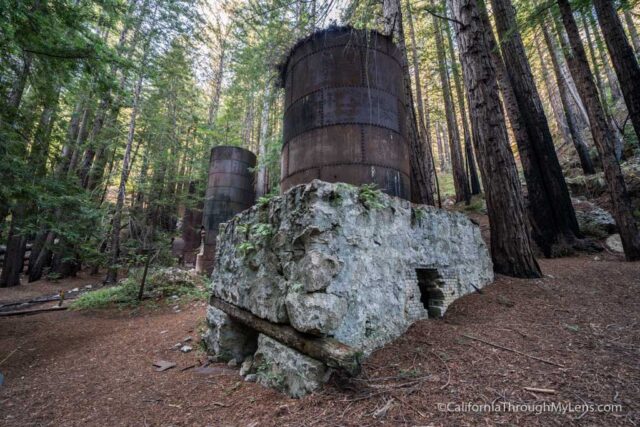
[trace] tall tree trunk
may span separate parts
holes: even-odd
[[[505,65],[495,38],[487,12],[485,7],[479,6],[478,12],[484,29],[487,31],[485,38],[496,75],[495,75],[506,113],[517,146],[526,145],[528,136],[525,127],[521,118],[516,98],[507,73]],[[522,158],[522,151],[519,156]]]
[[[269,79],[266,84],[263,95],[263,102],[261,114],[260,132],[259,139],[259,148],[258,152],[259,162],[256,178],[256,198],[266,195],[268,186],[267,179],[266,154],[267,152],[267,141],[269,134],[269,117],[271,102],[271,89],[272,81]]]
[[[577,26],[568,0],[557,0],[560,8],[563,23],[566,29],[572,49],[567,58],[568,64],[588,113],[594,141],[599,152],[613,207],[614,214],[627,260],[631,261],[640,259],[640,232],[633,216],[629,197],[621,170],[614,153],[615,140],[613,131],[608,123],[602,106],[599,101],[597,90],[593,80]]]
[[[433,17],[438,64],[438,68],[442,90],[443,99],[449,139],[449,148],[451,155],[451,162],[456,198],[456,202],[464,201],[468,203],[470,199],[470,191],[461,150],[458,125],[456,115],[456,109],[452,98],[450,82],[447,68],[442,31],[439,20],[441,18]],[[431,5],[435,6],[433,0]]]
[[[5,124],[9,126],[13,126],[13,123],[17,115],[31,70],[33,58],[31,53],[27,52],[23,53],[22,62],[20,69],[17,73],[6,102],[6,109],[0,117],[0,125]]]
[[[533,254],[527,221],[515,161],[510,148],[504,116],[500,103],[495,70],[486,38],[488,31],[484,27],[476,0],[448,0],[454,19],[461,22],[454,27],[460,52],[465,86],[468,93],[473,139],[484,184],[491,232],[491,250],[494,268],[497,272],[518,277],[541,277],[541,272]]]
[[[128,135],[122,165],[122,169],[117,198],[113,219],[111,243],[111,260],[105,281],[105,283],[115,283],[117,280],[119,257],[120,257],[120,230],[122,218],[122,213],[126,192],[126,188],[129,172],[129,165],[133,141],[135,133],[136,122],[139,106],[143,80],[143,73],[140,72],[134,91],[134,96],[132,109],[130,117]]]
[[[415,202],[434,205],[433,184],[432,176],[436,172],[432,170],[433,165],[432,158],[429,148],[420,140],[413,100],[408,63],[408,58],[405,41],[400,0],[383,0],[383,7],[384,29],[385,33],[393,37],[399,48],[401,53],[405,98],[405,104],[407,112],[407,126],[409,130],[409,142],[411,150],[410,157],[412,182],[412,198]]]
[[[636,56],[640,55],[640,38],[636,27],[633,21],[633,18],[630,11],[628,7],[623,7],[623,14],[627,27],[630,36],[635,52]]]
[[[32,248],[32,255],[30,258],[28,272],[28,282],[32,282],[41,279],[45,267],[49,262],[51,258],[51,246],[54,244],[55,234],[50,231],[44,233],[44,238],[40,248],[36,253]]]
[[[208,116],[208,121],[207,123],[210,129],[214,125],[219,106],[222,88],[224,65],[226,50],[226,41],[221,39],[220,42],[220,52],[216,69],[214,73],[213,86],[211,98],[209,105]]]
[[[441,133],[441,127],[440,122],[436,122],[436,136],[438,155],[440,167],[441,172],[446,170],[446,154],[443,148],[443,143]]]
[[[413,19],[413,15],[411,9],[409,0],[405,1],[407,21],[409,25],[409,33],[411,44],[413,73],[415,89],[417,109],[417,116],[419,127],[419,131],[422,138],[428,146],[431,146],[430,135],[424,120],[424,108],[421,84],[420,71],[416,40],[415,35]]]
[[[492,0],[494,15],[504,60],[508,64],[507,71],[527,137],[518,147],[521,158],[528,190],[528,207],[531,214],[534,239],[547,257],[566,251],[567,246],[572,246],[577,237],[582,237],[561,167],[556,154],[550,130],[516,22],[515,10],[509,0]]]
[[[462,89],[459,65],[456,56],[456,50],[454,46],[453,40],[449,23],[444,23],[447,36],[449,49],[451,53],[451,65],[455,91],[458,102],[458,108],[460,112],[464,135],[464,145],[466,165],[468,178],[470,185],[470,190],[472,195],[480,194],[481,188],[477,170],[475,164],[472,143],[472,137],[467,115],[467,110],[465,104],[465,97]]]
[[[549,32],[545,26],[541,25],[542,30],[545,43],[550,54],[552,64],[557,84],[564,113],[573,143],[579,158],[581,166],[585,174],[595,174],[595,169],[590,156],[588,147],[578,123],[578,112],[574,104],[572,104],[567,81],[561,70],[560,62],[561,60],[557,47],[553,41]]]
[[[12,211],[12,219],[7,242],[3,266],[0,275],[0,288],[5,287],[11,287],[20,285],[20,275],[22,272],[24,261],[24,256],[26,248],[27,238],[26,234],[20,228],[23,222],[24,217],[26,214],[25,209],[26,207],[24,203],[19,203]]]
[[[535,43],[536,50],[540,63],[543,80],[548,99],[548,103],[551,109],[557,128],[557,135],[562,142],[561,146],[572,143],[572,139],[565,115],[562,109],[562,104],[557,86],[554,83],[547,64],[545,53],[540,42],[539,38],[536,38]]]
[[[621,90],[628,109],[629,117],[638,138],[640,138],[640,67],[636,59],[632,48],[627,39],[621,22],[615,10],[614,3],[610,0],[593,0],[596,11],[605,42],[616,73]]]
[[[596,18],[591,8],[589,8],[587,16],[593,32],[597,49],[600,55],[601,61],[605,71],[610,88],[612,97],[613,105],[616,105],[619,99],[622,98],[622,94],[620,86],[614,71],[613,70],[607,57],[606,49],[596,22]],[[605,113],[607,110],[605,107]]]
[[[601,100],[606,113],[609,114],[608,102],[604,84],[601,74],[600,66],[596,54],[596,47],[592,39],[590,27],[586,17],[585,13],[581,13],[580,15],[586,38],[586,43],[593,68],[593,73]]]

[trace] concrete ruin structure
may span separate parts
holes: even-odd
[[[283,195],[257,205],[237,215],[221,227],[213,276],[211,305],[208,309],[207,320],[209,327],[205,340],[211,352],[223,360],[234,359],[243,365],[241,372],[247,378],[281,390],[293,396],[301,396],[321,386],[336,368],[356,373],[363,358],[400,336],[415,321],[443,315],[453,301],[484,286],[493,280],[491,259],[479,230],[465,215],[420,205],[364,187],[316,181],[294,187]]]
[[[205,340],[210,351],[220,359],[242,363],[241,376],[298,397],[318,389],[337,369],[357,375],[363,360],[372,352],[402,335],[414,321],[442,316],[453,301],[493,281],[492,262],[478,227],[462,214],[410,203],[410,162],[399,51],[389,38],[375,32],[336,27],[317,32],[297,43],[281,68],[281,83],[285,89],[284,138],[281,156],[283,194],[241,212],[220,226]]]
[[[236,214],[252,206],[255,202],[254,176],[253,169],[256,165],[256,156],[250,151],[236,146],[218,146],[211,149],[209,172],[202,219],[202,224],[204,228],[204,234],[202,248],[196,259],[196,271],[210,275],[213,269],[216,247],[216,241],[219,225],[229,220]]]

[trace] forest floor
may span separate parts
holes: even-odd
[[[606,253],[540,261],[546,278],[538,280],[521,280],[500,276],[480,294],[471,294],[455,302],[442,319],[416,322],[403,337],[371,355],[357,379],[334,378],[321,392],[296,400],[257,384],[242,381],[236,369],[217,362],[201,373],[196,367],[208,360],[197,344],[204,323],[205,301],[155,305],[137,309],[115,309],[88,312],[66,311],[23,317],[0,317],[0,371],[5,377],[0,389],[0,425],[15,426],[206,426],[231,425],[235,426],[428,425],[639,425],[640,419],[640,263],[625,263],[620,256]],[[466,403],[511,403],[511,411],[462,412],[459,405]],[[610,412],[584,411],[586,405],[621,404],[622,410]],[[574,405],[564,413],[541,412],[543,403]],[[158,373],[151,364],[158,360],[174,361],[177,367]],[[173,347],[191,335],[194,351],[184,354]],[[48,294],[59,283],[23,285],[23,289],[41,287],[42,294]],[[67,289],[100,280],[96,277],[81,277],[76,284],[63,284]],[[15,290],[0,289],[0,302],[16,297]],[[533,412],[518,412],[522,404],[536,405]],[[528,391],[524,387],[552,389],[555,393]]]

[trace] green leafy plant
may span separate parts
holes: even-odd
[[[248,241],[246,241],[241,243],[236,246],[236,249],[242,257],[244,257],[250,252],[256,249],[255,245]]]
[[[384,203],[382,201],[382,192],[378,190],[376,184],[366,184],[359,187],[358,193],[359,201],[368,209],[381,209],[385,207]]]

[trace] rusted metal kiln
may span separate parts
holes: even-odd
[[[210,275],[214,266],[216,243],[219,225],[227,221],[240,212],[252,206],[255,202],[254,177],[252,170],[256,165],[256,156],[251,152],[243,148],[230,146],[218,146],[211,149],[208,183],[205,197],[203,217],[204,236],[203,241],[203,248],[197,259],[196,268],[197,272],[205,272]]]
[[[356,185],[374,183],[386,193],[406,199],[410,198],[410,164],[400,52],[391,39],[376,32],[340,27],[316,32],[296,45],[281,68],[281,83],[285,89],[284,135],[281,159],[281,191],[284,192],[293,186],[319,179],[330,182],[344,182]]]

